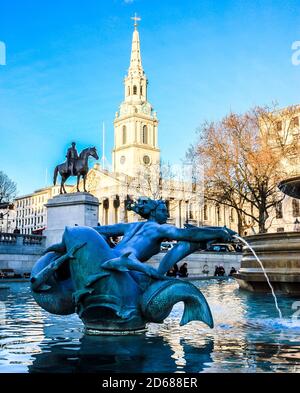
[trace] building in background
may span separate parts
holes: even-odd
[[[23,234],[33,234],[31,233],[41,234],[47,225],[47,220],[46,209],[45,205],[49,199],[59,194],[59,190],[60,186],[51,186],[53,187],[48,187],[37,190],[30,194],[22,196],[16,198],[14,202],[15,212],[16,218],[15,216],[16,223],[15,227]],[[66,189],[70,191],[74,186],[66,186]]]
[[[272,124],[273,131],[270,136],[270,141],[273,145],[275,149],[279,149],[281,144],[286,144],[288,147],[288,154],[284,154],[282,157],[282,162],[283,176],[282,180],[300,175],[300,105],[296,105],[290,108],[284,108],[275,112],[274,113],[274,124]],[[285,196],[282,202],[278,203],[274,209],[272,209],[270,216],[267,222],[269,227],[268,232],[277,232],[300,231],[300,201],[289,196]]]

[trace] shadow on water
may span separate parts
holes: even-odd
[[[178,370],[192,372],[201,372],[205,363],[211,361],[211,353],[213,349],[213,344],[211,340],[205,345],[199,348],[194,348],[185,342],[181,342],[185,356],[186,365],[178,367],[173,357],[174,353],[162,337],[148,337],[144,335],[128,336],[89,336],[85,335],[80,340],[79,345],[74,344],[61,340],[47,346],[47,351],[34,355],[32,364],[28,369],[29,373],[58,372],[94,373],[117,372],[166,372],[174,372]]]

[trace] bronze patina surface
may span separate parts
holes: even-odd
[[[145,329],[147,322],[162,323],[171,311],[174,304],[181,301],[185,304],[184,312],[181,321],[181,326],[193,320],[202,321],[213,328],[213,320],[209,306],[204,296],[192,283],[178,279],[164,276],[171,266],[200,247],[206,247],[207,243],[214,240],[221,241],[230,241],[234,232],[226,228],[192,227],[182,229],[166,224],[168,213],[165,203],[161,200],[157,201],[146,198],[142,198],[128,207],[147,219],[143,222],[123,223],[92,228],[75,226],[66,228],[61,243],[49,247],[33,268],[31,279],[31,285],[34,298],[41,307],[52,313],[64,315],[76,312],[83,321],[87,333],[119,334],[138,333]],[[166,239],[179,241],[162,259],[158,269],[143,263],[159,252],[161,243]],[[112,247],[108,239],[113,236],[124,236],[116,246]]]

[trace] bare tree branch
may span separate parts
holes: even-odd
[[[10,202],[15,198],[17,190],[16,183],[11,180],[4,172],[0,171],[0,203],[6,202]]]
[[[265,232],[268,219],[272,208],[283,199],[282,193],[278,190],[277,185],[285,175],[285,167],[281,158],[299,154],[299,144],[293,136],[297,127],[299,128],[299,121],[295,121],[295,117],[299,111],[299,107],[291,107],[278,111],[274,104],[270,107],[255,107],[241,115],[231,113],[220,121],[215,123],[204,123],[197,131],[199,138],[197,142],[188,149],[187,156],[197,156],[204,167],[205,173],[205,198],[219,204],[234,208],[239,218],[239,232],[244,229],[245,221],[242,216],[249,217],[258,224],[259,232]]]

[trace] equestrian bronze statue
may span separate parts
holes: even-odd
[[[67,179],[71,176],[77,176],[77,192],[80,192],[79,187],[80,178],[82,177],[83,183],[84,192],[87,192],[86,187],[86,179],[89,168],[88,165],[88,159],[90,156],[98,160],[99,158],[95,147],[90,147],[85,149],[78,155],[75,142],[72,142],[72,146],[68,149],[66,157],[68,159],[64,163],[57,165],[54,171],[54,175],[53,184],[56,185],[57,178],[58,172],[61,177],[60,194],[67,193],[65,189],[64,185]]]

